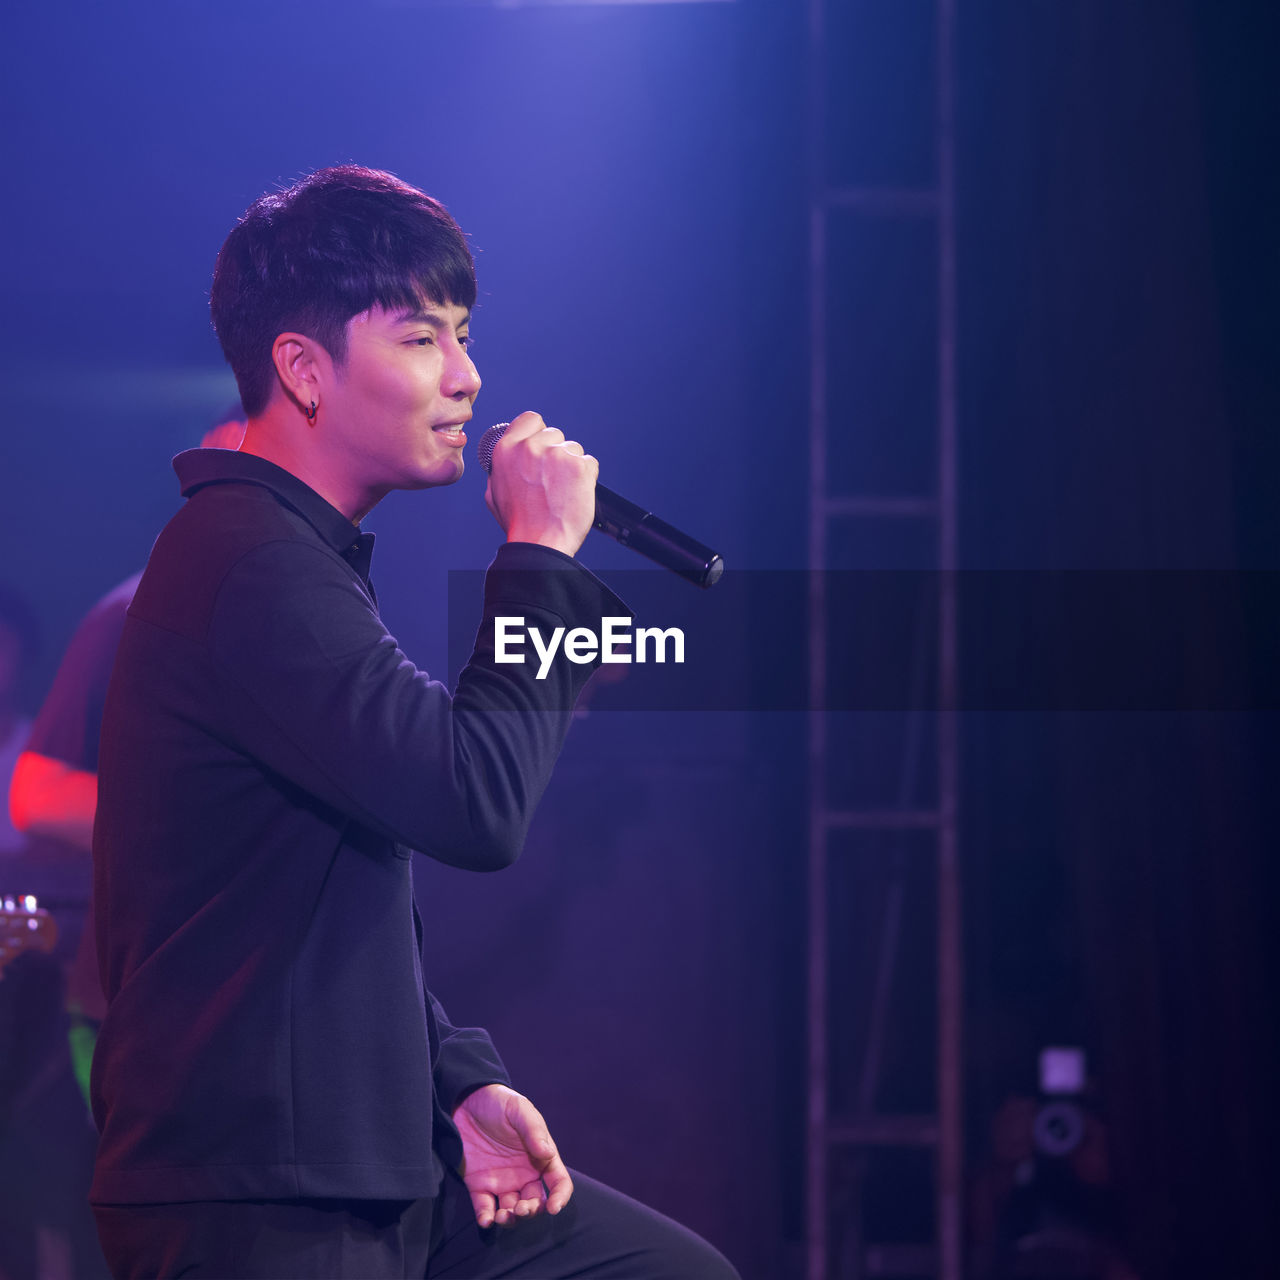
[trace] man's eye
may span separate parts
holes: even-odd
[[[424,347],[433,344],[433,339],[428,336],[423,336],[411,340],[413,345]]]

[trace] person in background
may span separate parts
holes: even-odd
[[[63,904],[52,909],[71,951],[19,956],[0,985],[0,1280],[106,1280],[107,1274],[87,1200],[97,1136],[87,1108],[91,1057],[105,1005],[99,978],[91,912],[75,911]],[[38,863],[41,882],[60,887],[67,902],[83,896],[97,800],[97,753],[103,703],[125,616],[140,573],[117,585],[92,608],[79,625],[33,724],[14,714],[0,721],[0,742],[12,742],[12,758],[0,764],[10,803],[0,807],[0,852],[22,852],[9,864],[18,882],[0,886],[9,891],[27,890]],[[33,635],[26,610],[6,608],[6,597],[0,594],[0,706],[7,706],[20,648],[9,640]],[[204,447],[237,448],[244,431],[238,400],[201,439]]]
[[[15,593],[0,587],[0,785],[7,785],[27,741],[31,723],[18,707],[18,687],[21,673],[35,646],[35,627],[30,611]],[[22,829],[11,821],[6,810],[0,809],[0,857],[17,854],[26,846],[26,838]]]
[[[8,810],[13,827],[27,837],[55,841],[90,855],[97,802],[97,758],[104,699],[126,615],[141,575],[137,573],[124,580],[94,605],[77,629],[12,771]],[[83,930],[68,979],[67,1007],[71,1020],[71,1046],[76,1075],[87,1104],[92,1050],[105,1008],[90,917]],[[238,449],[246,426],[238,400],[228,407],[201,439],[202,448]]]

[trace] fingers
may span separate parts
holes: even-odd
[[[557,1152],[544,1170],[542,1180],[546,1193],[546,1209],[548,1213],[554,1215],[560,1212],[569,1201],[573,1193],[573,1184],[571,1176],[561,1160]]]
[[[518,443],[527,440],[540,449],[561,448],[574,456],[583,457],[585,452],[579,442],[567,440],[560,428],[548,426],[539,413],[529,411],[519,415],[510,423],[493,450],[494,455],[508,451]]]
[[[510,423],[492,451],[496,459],[519,448],[522,444],[540,450],[566,443],[563,432],[556,428],[548,426],[540,414],[530,411],[519,415]]]
[[[531,1219],[539,1214],[544,1208],[553,1215],[559,1212],[572,1194],[572,1184],[570,1180],[567,1188],[563,1188],[554,1204],[541,1180],[527,1184],[519,1193],[513,1191],[505,1193],[498,1198],[496,1211],[491,1211],[488,1223],[477,1214],[477,1222],[482,1228],[489,1225],[510,1226],[521,1220]]]
[[[485,1229],[495,1224],[496,1205],[494,1196],[487,1192],[478,1192],[473,1190],[470,1194],[477,1223],[480,1228]]]
[[[538,543],[574,556],[595,520],[595,488],[600,466],[578,442],[567,440],[559,429],[547,426],[539,414],[529,412],[518,416],[493,450],[493,463],[486,492],[486,504],[510,540]]]
[[[542,1180],[528,1182],[518,1191],[512,1190],[496,1195],[491,1192],[471,1191],[471,1198],[478,1226],[483,1230],[493,1226],[509,1226],[519,1220],[535,1217],[542,1209],[544,1204],[550,1205]],[[559,1212],[558,1206],[550,1212]]]
[[[547,1211],[552,1214],[558,1213],[568,1202],[573,1192],[573,1184],[543,1117],[532,1102],[520,1095],[508,1101],[507,1118],[520,1138],[533,1163],[541,1172],[540,1183],[532,1183],[522,1189],[522,1196],[533,1200],[535,1193],[537,1204],[533,1206],[534,1212],[545,1201]]]
[[[541,1210],[546,1197],[540,1179],[525,1185],[518,1194],[514,1192],[509,1193],[511,1201],[510,1210],[512,1220],[536,1216]]]
[[[515,1212],[520,1216],[532,1216],[538,1214],[546,1200],[546,1193],[541,1179],[539,1178],[528,1183],[521,1189],[520,1198],[516,1206]]]
[[[519,1193],[513,1190],[504,1192],[497,1198],[497,1209],[495,1215],[495,1223],[500,1226],[507,1225],[512,1219],[520,1200]]]
[[[524,439],[533,435],[546,428],[546,424],[539,413],[528,411],[520,414],[510,422],[496,448],[500,448],[505,441]]]
[[[562,1161],[555,1143],[540,1112],[526,1099],[521,1098],[521,1105],[508,1110],[509,1118],[535,1165],[541,1169],[542,1175],[541,1181],[546,1193],[546,1208],[549,1213],[556,1214],[567,1204],[573,1192],[572,1178]]]
[[[541,1181],[528,1184],[519,1191],[506,1191],[497,1196],[490,1192],[471,1191],[471,1199],[478,1226],[483,1230],[493,1226],[508,1226],[518,1220],[535,1216],[541,1209],[545,1198]]]
[[[578,459],[589,474],[589,483],[594,485],[598,478],[599,472],[599,463],[597,458],[586,453],[583,447],[577,441],[567,440],[562,444],[553,446]]]
[[[529,1099],[513,1091],[507,1100],[506,1119],[519,1137],[525,1149],[533,1159],[535,1165],[541,1166],[542,1162],[554,1155],[556,1149],[543,1116]]]
[[[551,1213],[559,1212],[559,1206],[552,1210],[540,1183],[527,1185],[518,1196],[515,1192],[506,1193],[500,1198],[496,1208],[492,1196],[471,1195],[478,1225],[482,1230],[491,1227],[510,1227],[523,1220],[531,1219],[541,1212],[545,1203]]]

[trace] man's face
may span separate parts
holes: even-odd
[[[453,304],[426,303],[409,313],[388,312],[378,307],[352,318],[347,327],[347,357],[322,397],[320,430],[325,431],[341,454],[348,480],[376,500],[392,489],[416,489],[453,483],[463,474],[466,436],[461,427],[471,418],[472,406],[482,382],[467,352],[469,312]]]

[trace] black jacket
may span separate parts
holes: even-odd
[[[460,1154],[448,1113],[470,1088],[507,1077],[485,1032],[452,1026],[424,985],[410,849],[475,871],[501,868],[515,859],[566,732],[573,700],[593,668],[560,660],[541,682],[535,665],[492,661],[493,616],[522,615],[539,627],[591,625],[626,608],[576,561],[539,545],[505,544],[488,571],[480,636],[454,695],[413,666],[381,624],[367,575],[373,540],[295,477],[255,455],[197,449],[174,460],[187,502],[160,535],[129,611],[104,712],[94,858],[99,960],[109,1005],[93,1063],[94,1114],[102,1134],[91,1198],[95,1203],[312,1197],[415,1198],[434,1194],[444,1161]]]

